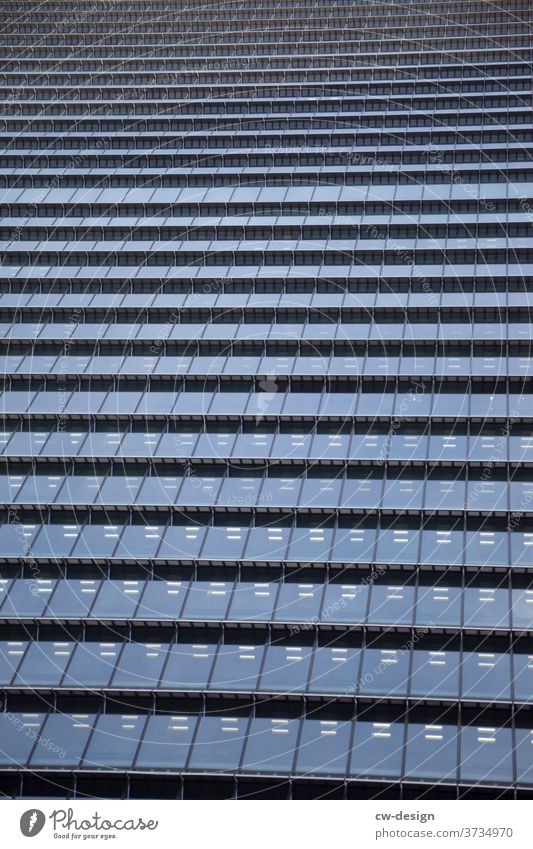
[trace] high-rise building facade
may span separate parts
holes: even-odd
[[[6,0],[1,11],[0,213],[1,217],[0,367],[3,373],[0,556],[0,790],[6,797],[371,798],[529,797],[533,791],[533,452],[529,310],[533,278],[532,12],[529,0],[351,0],[255,0],[251,2]]]

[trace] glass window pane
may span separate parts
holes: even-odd
[[[89,641],[78,643],[63,680],[62,686],[76,688],[104,687],[108,685],[115,667],[123,643],[115,642],[98,642]]]
[[[278,584],[263,582],[248,582],[240,581],[235,586],[228,616],[229,620],[267,621],[271,618],[278,590]]]
[[[14,680],[13,684],[33,687],[58,685],[75,648],[75,644],[70,641],[33,642],[29,648]]]
[[[300,720],[282,718],[274,719],[255,717],[252,721],[248,737],[243,763],[243,770],[267,772],[291,772]]]
[[[309,646],[285,645],[270,645],[267,649],[266,657],[260,683],[260,690],[267,691],[296,692],[305,689],[308,679],[311,656],[311,650]]]
[[[350,769],[350,775],[371,777],[379,779],[400,777],[402,766],[404,731],[404,725],[398,722],[357,720],[355,730]]]
[[[303,723],[302,732],[298,748],[298,755],[295,771],[301,773],[332,775],[342,775],[346,773],[352,723],[332,720],[319,720],[305,719]]]
[[[189,769],[235,770],[239,767],[248,721],[247,717],[228,714],[221,717],[217,716],[205,716],[201,718],[198,731],[189,764]]]
[[[27,763],[28,758],[37,740],[41,738],[42,727],[47,714],[39,713],[24,713],[2,712],[0,716],[0,766],[9,768],[23,766]]]
[[[406,760],[406,777],[419,779],[455,781],[457,768],[457,728],[451,725],[443,724],[429,724],[409,723],[408,730]]]
[[[512,756],[511,751],[512,747],[511,730],[507,728],[498,728],[489,724],[483,727],[471,726],[463,727],[461,731],[460,776],[461,781],[480,782],[500,782],[509,785],[513,780]]]
[[[30,760],[30,766],[34,768],[53,766],[62,768],[75,767],[79,765],[95,720],[95,716],[87,714],[56,714],[49,715],[42,732],[42,737],[35,749]]]
[[[118,768],[131,768],[142,732],[146,723],[146,716],[133,714],[123,715],[115,715],[111,714],[99,716],[86,753],[83,762],[85,768],[113,767]]]
[[[170,769],[175,770],[184,768],[196,725],[197,717],[184,715],[158,715],[149,717],[141,746],[134,767],[141,769]]]
[[[263,645],[228,643],[220,646],[216,660],[210,685],[210,689],[216,689],[236,691],[246,691],[255,690],[265,649]]]
[[[158,684],[167,653],[168,645],[160,643],[127,643],[124,647],[112,683],[112,687],[127,688],[155,688]]]
[[[221,581],[192,581],[183,612],[183,618],[187,619],[214,620],[220,620],[225,618],[231,595],[233,583]]]
[[[355,694],[360,662],[360,649],[338,645],[318,647],[314,653],[309,692]]]
[[[130,580],[104,580],[95,602],[92,613],[93,617],[106,618],[128,618],[132,617],[137,606],[142,588],[142,581],[132,579]]]
[[[189,584],[189,581],[171,580],[161,580],[155,579],[146,582],[140,603],[135,613],[135,618],[148,620],[175,619],[179,618]]]
[[[191,689],[204,689],[207,685],[216,651],[216,646],[200,642],[195,644],[179,643],[171,646],[167,662],[161,680],[160,688],[184,690]]]
[[[301,583],[286,581],[281,584],[276,606],[275,620],[282,621],[293,621],[308,622],[317,621],[323,590],[323,584]]]

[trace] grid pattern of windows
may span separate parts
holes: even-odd
[[[0,11],[0,418],[0,792],[7,796],[224,798],[533,797],[533,499],[532,370],[533,242],[532,10],[526,0],[508,0],[503,9],[477,0],[273,0],[216,4],[119,0],[98,9],[88,0],[52,0],[40,6],[8,1]]]

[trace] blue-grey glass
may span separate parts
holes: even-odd
[[[297,760],[295,769],[296,773],[334,775],[342,775],[346,774],[352,723],[333,720],[304,719],[298,749]]]
[[[409,459],[413,460],[417,459],[425,459],[429,449],[429,436],[417,433],[410,434],[393,431],[388,441],[388,457],[395,460],[402,459]]]
[[[112,680],[112,686],[117,688],[150,689],[157,687],[167,654],[168,644],[159,642],[142,643],[132,642],[125,645]]]
[[[533,654],[527,654],[522,650],[518,650],[514,652],[513,663],[513,672],[514,698],[519,701],[528,702],[533,702]]]
[[[11,591],[2,608],[2,617],[29,617],[42,615],[54,589],[56,581],[52,579],[38,578],[27,578],[14,581]]]
[[[235,440],[235,434],[230,432],[224,433],[220,432],[201,433],[194,448],[194,456],[198,457],[215,458],[224,458],[231,455],[232,447]],[[189,456],[187,453],[178,456]]]
[[[524,566],[529,568],[533,566],[533,531],[525,528],[515,530],[510,533],[511,551],[511,563],[515,566]],[[530,527],[528,522],[528,528]]]
[[[220,646],[216,659],[210,683],[210,689],[236,691],[252,691],[256,689],[265,648],[263,645],[243,642],[242,644],[229,643]]]
[[[143,586],[143,581],[132,579],[123,580],[107,580],[103,581],[92,610],[92,616],[104,618],[128,618],[133,616],[138,603]]]
[[[533,729],[525,727],[518,727],[515,732],[515,752],[518,783],[529,786],[533,784],[533,762],[531,754],[533,743]]]
[[[278,434],[274,437],[271,456],[277,458],[291,459],[304,458],[311,456],[311,445],[313,438],[311,434],[303,432],[301,433],[282,433]]]
[[[47,715],[43,713],[23,713],[10,711],[0,713],[0,766],[9,768],[25,766],[32,750],[41,736],[42,727]]]
[[[189,581],[154,579],[145,583],[145,587],[135,614],[135,618],[159,621],[161,619],[179,619],[189,585]]]
[[[464,651],[462,665],[462,697],[469,699],[482,699],[492,701],[509,700],[510,696],[511,675],[510,656],[493,650],[489,645],[476,651]]]
[[[492,531],[489,524],[478,531],[466,531],[465,562],[469,564],[473,563],[477,566],[498,565],[506,565],[509,561],[509,553],[508,549],[509,539],[509,535],[503,531]]]
[[[249,399],[249,393],[245,392],[216,392],[211,395],[206,393],[205,398],[199,393],[187,393],[191,395],[200,395],[200,399],[197,406],[194,410],[190,409],[182,411],[176,407],[175,412],[194,412],[204,414],[208,412],[212,415],[226,416],[230,415],[243,414]],[[265,395],[265,399],[270,396]]]
[[[476,627],[505,628],[509,627],[509,592],[502,581],[502,586],[477,586],[470,581],[464,591],[464,625],[470,627]]]
[[[498,459],[506,460],[505,456],[506,442],[501,430],[489,431],[484,430],[479,433],[472,433],[469,440],[468,447],[468,455],[470,460],[483,460],[489,462],[493,462]]]
[[[183,612],[183,618],[190,619],[213,620],[224,619],[230,600],[233,586],[232,582],[216,581],[193,581],[190,586]]]
[[[176,504],[185,506],[190,505],[198,506],[203,505],[209,506],[220,501],[219,491],[223,480],[221,475],[215,476],[200,476],[191,474],[184,477],[182,485],[176,500]]]
[[[26,651],[28,644],[27,640],[2,640],[0,643],[0,684],[7,686],[10,684],[19,666]]]
[[[401,774],[403,753],[404,726],[402,722],[376,721],[369,721],[359,718],[356,722],[349,771],[351,775],[377,778],[399,778]]]
[[[96,457],[111,457],[116,455],[120,447],[123,435],[121,432],[116,431],[114,432],[90,432],[85,440],[77,452],[79,456]]]
[[[141,476],[121,475],[115,475],[107,477],[101,486],[97,494],[96,503],[108,505],[130,505],[136,502],[143,479]],[[62,490],[61,495],[64,495]]]
[[[299,583],[291,580],[281,583],[274,618],[279,621],[308,622],[318,621],[318,615],[320,610],[323,591],[323,585],[315,583]]]
[[[460,756],[460,780],[468,782],[499,783],[510,784],[513,780],[512,747],[512,733],[510,728],[496,727],[489,723],[485,726],[464,726],[461,731]]]
[[[407,694],[407,690],[409,663],[409,651],[395,648],[376,648],[368,647],[364,652],[359,687],[360,693],[366,695],[396,696]]]
[[[34,768],[52,766],[64,768],[79,766],[96,718],[95,714],[81,713],[52,713],[48,717],[42,731],[41,737],[38,741],[32,754],[29,765]]]
[[[253,582],[239,581],[235,586],[232,597],[229,611],[227,615],[229,620],[267,621],[271,618],[279,588],[278,584],[265,582]]]
[[[464,536],[462,531],[457,529],[442,525],[434,528],[430,527],[426,527],[422,532],[420,559],[420,563],[443,564],[448,566],[457,565],[462,565],[464,558]]]
[[[346,563],[367,563],[373,561],[376,535],[376,529],[356,525],[352,528],[346,528],[341,526],[336,529],[330,559],[334,561]]]
[[[26,475],[0,475],[0,501],[4,504],[11,504],[25,485],[25,481],[27,481]],[[33,476],[30,476],[30,480],[33,480]]]
[[[283,406],[283,415],[288,415],[292,416],[299,415],[316,415],[318,412],[321,396],[319,393],[298,392],[287,394]],[[258,397],[260,401],[261,396]]]
[[[156,474],[152,476],[145,478],[137,498],[138,503],[144,505],[168,506],[174,504],[181,486],[184,479],[182,476],[177,476],[169,477]]]
[[[335,459],[347,459],[350,455],[350,447],[351,435],[343,433],[336,433],[333,425],[331,433],[316,433],[312,439],[311,448],[305,456],[309,456],[315,459],[322,459],[326,460]]]
[[[78,558],[86,558],[111,557],[117,545],[121,533],[123,529],[121,525],[111,525],[93,524],[84,527],[72,551],[72,556]]]
[[[94,579],[59,579],[56,583],[55,589],[49,600],[44,616],[58,618],[65,617],[81,618],[88,616],[97,592],[100,586],[100,582]]]
[[[410,509],[421,509],[423,505],[424,483],[423,479],[409,479],[408,474],[399,478],[385,480],[382,504],[383,508]]]
[[[342,480],[340,476],[335,477],[314,478],[305,478],[299,498],[300,506],[309,508],[316,507],[335,507],[339,504],[342,484]]]
[[[467,456],[468,437],[460,433],[456,433],[450,428],[450,432],[445,434],[432,434],[429,439],[429,445],[428,458],[431,460],[438,460],[442,461],[451,460],[465,460]]]
[[[344,646],[335,646],[333,639],[331,646],[319,647],[314,651],[309,692],[355,695],[356,691],[360,660],[360,650],[356,648],[348,648]]]
[[[197,733],[188,766],[190,770],[199,769],[229,770],[234,771],[239,767],[244,743],[246,738],[246,733],[248,718],[244,716],[236,716],[228,713],[223,716],[204,716],[200,719]]]
[[[413,652],[410,685],[410,695],[419,697],[440,698],[450,698],[459,699],[459,678],[460,656],[458,651],[440,647],[426,650],[416,648]]]
[[[461,623],[461,602],[462,596],[460,587],[444,578],[431,584],[423,584],[419,585],[416,607],[416,625],[452,626],[459,627]]]
[[[121,457],[150,457],[155,456],[158,452],[158,445],[161,438],[161,434],[157,432],[150,432],[146,433],[127,433],[123,436],[119,453]]]
[[[131,525],[125,527],[114,553],[114,558],[150,558],[155,557],[158,551],[165,529],[165,525],[154,524],[152,525],[147,524],[143,525]]]
[[[75,648],[75,644],[68,640],[56,640],[58,641],[33,642],[25,655],[14,680],[13,684],[33,687],[58,685]]]
[[[333,530],[317,522],[316,527],[298,527],[293,530],[286,559],[291,560],[312,562],[319,561],[327,561],[329,558],[333,534]]]
[[[381,583],[374,582],[372,586],[368,617],[368,621],[374,623],[379,622],[387,624],[409,624],[413,621],[414,611],[415,590],[413,584],[408,582],[407,576],[402,579],[391,576],[389,584],[385,585]]]
[[[467,509],[480,510],[484,510],[490,513],[496,510],[508,510],[508,487],[506,482],[497,480],[480,480],[470,479],[467,486],[467,490],[466,505]]]
[[[430,479],[426,481],[424,500],[424,505],[426,509],[438,510],[461,509],[465,509],[465,481],[460,479],[452,479],[450,475],[450,479]]]
[[[512,623],[514,628],[533,629],[533,589],[512,589],[511,593],[512,599]]]
[[[381,494],[383,486],[383,478],[367,477],[359,478],[346,478],[343,484],[340,506],[344,508],[356,507],[369,508],[374,508],[379,506],[381,501]]]
[[[171,646],[169,651],[168,658],[161,677],[160,688],[184,690],[191,689],[203,689],[207,686],[216,652],[217,646],[199,642],[197,643],[178,643]]]
[[[380,563],[405,563],[403,564],[416,563],[418,560],[418,550],[420,542],[420,535],[418,531],[410,528],[403,528],[397,527],[380,529],[378,536],[376,552],[376,561]]]
[[[509,486],[510,494],[510,509],[516,511],[531,510],[531,506],[533,503],[533,481],[511,481]]]
[[[30,552],[33,541],[41,529],[41,525],[26,523],[12,522],[14,523],[0,525],[0,549],[6,557],[26,557]]]
[[[240,559],[242,556],[248,532],[248,527],[235,524],[235,525],[223,527],[211,527],[207,529],[206,537],[201,554],[202,558],[217,559]]]
[[[32,545],[31,550],[33,555],[53,558],[56,557],[68,557],[71,553],[75,544],[79,539],[81,530],[80,526],[74,524],[70,525],[44,524]]]
[[[229,447],[226,452],[222,452],[223,456],[230,456],[234,458],[245,458],[264,459],[269,458],[273,439],[274,438],[272,433],[261,432],[259,429],[257,433],[245,433],[239,434],[235,437],[231,434],[231,442],[228,442]]]
[[[81,504],[89,505],[99,498],[104,479],[104,475],[68,475],[55,498],[55,503],[68,505]],[[50,487],[52,493],[57,486],[57,482],[52,478],[48,478]],[[122,503],[116,499],[111,504]],[[120,491],[125,489],[124,483]],[[120,480],[124,481],[124,477]]]
[[[284,773],[291,771],[300,722],[300,720],[283,718],[274,719],[255,717],[251,723],[242,764],[243,771],[275,773],[279,772]]]
[[[111,641],[105,642],[95,642],[91,641],[79,642],[74,652],[61,683],[62,687],[71,688],[80,688],[84,690],[91,687],[104,687],[108,685],[115,668],[118,658],[122,649],[122,642]]]
[[[509,460],[521,462],[529,460],[533,457],[533,436],[516,436],[510,435],[507,440],[509,447]],[[503,460],[507,459],[504,455]]]
[[[259,492],[263,481],[261,477],[234,477],[232,476],[225,479],[222,483],[217,499],[217,504],[224,506],[242,507],[252,507],[257,505]]]
[[[433,781],[439,780],[452,782],[456,780],[457,766],[457,727],[443,722],[437,722],[433,724],[409,723],[407,730],[406,762],[405,771],[406,778],[423,779]]]
[[[285,559],[289,540],[292,530],[286,527],[275,524],[269,527],[254,527],[250,529],[247,540],[244,553],[244,558],[248,560],[271,561],[281,561]]]
[[[49,435],[48,431],[21,431],[13,434],[5,450],[6,456],[37,456],[41,453]],[[60,456],[69,456],[71,452],[70,448],[67,443],[64,450],[56,452]],[[63,435],[68,444],[67,434]],[[54,437],[59,435],[52,434]]]
[[[179,525],[175,525],[167,527],[163,539],[158,550],[158,558],[185,559],[198,557],[206,532],[206,528],[196,524],[192,524],[187,526]]]
[[[139,769],[170,769],[174,770],[184,768],[198,717],[186,715],[151,715],[148,720],[141,744],[135,762],[135,767]]]
[[[130,714],[118,715],[112,714],[99,716],[83,760],[83,768],[97,768],[102,767],[127,768],[131,767],[146,721],[146,714]]]
[[[366,612],[368,601],[370,581],[363,576],[357,583],[349,583],[331,582],[326,587],[320,615],[320,621],[325,623],[329,621],[347,623],[363,623],[366,618]]]
[[[367,416],[371,417],[382,416],[390,416],[392,415],[395,395],[383,392],[367,392],[363,391],[360,395],[357,410],[357,416]]]
[[[172,415],[206,415],[211,405],[213,394],[207,391],[205,392],[178,392],[176,402],[172,410]]]
[[[302,485],[302,478],[291,477],[289,473],[286,477],[275,477],[269,476],[264,480],[260,495],[260,502],[261,506],[295,507],[300,503],[299,495]]]
[[[298,692],[303,690],[307,684],[312,653],[311,647],[299,645],[277,645],[273,644],[268,647],[259,685],[259,690],[266,691]]]
[[[86,431],[63,431],[58,432],[52,432],[46,441],[41,451],[42,456],[51,456],[63,458],[67,457],[76,456],[79,452],[81,447],[88,436]],[[36,439],[39,434],[35,434]],[[117,449],[113,448],[113,451]]]
[[[356,392],[352,393],[336,392],[329,392],[322,395],[319,411],[319,416],[323,417],[332,416],[350,417],[355,415],[358,400],[358,396]]]

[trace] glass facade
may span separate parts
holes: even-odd
[[[477,0],[273,0],[217,4],[120,0],[97,9],[89,0],[56,0],[27,8],[9,0],[2,7],[0,175],[0,794],[17,798],[399,798],[533,798],[533,496],[532,367],[533,245],[532,11],[527,0],[509,0],[503,9]]]

